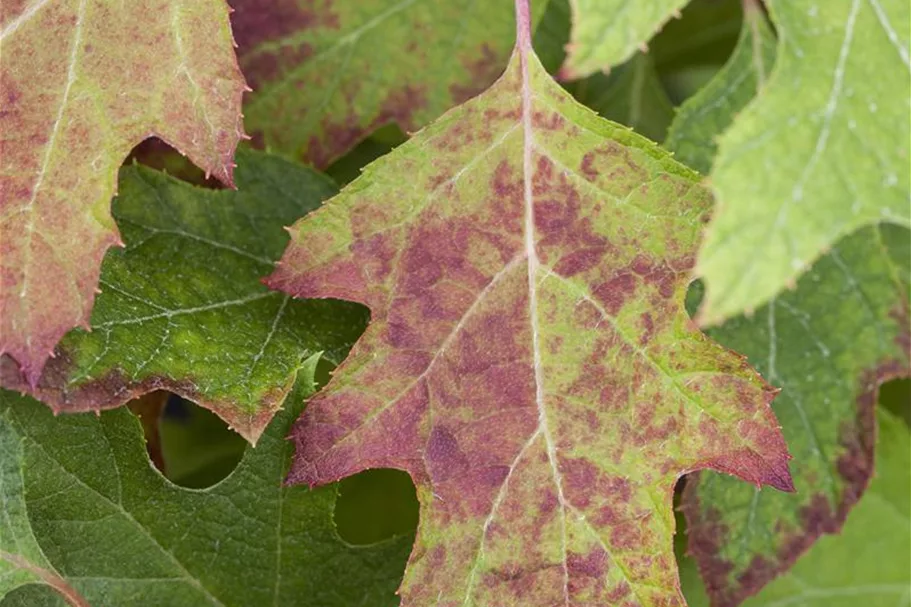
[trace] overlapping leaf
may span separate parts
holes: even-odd
[[[520,13],[520,41],[505,75],[488,91],[448,114],[368,169],[342,193],[293,229],[293,240],[269,283],[299,297],[334,297],[363,302],[372,310],[372,323],[325,391],[316,396],[292,433],[298,447],[289,480],[321,485],[373,466],[405,469],[415,481],[421,506],[419,532],[401,591],[404,605],[523,605],[682,605],[671,546],[673,485],[683,472],[707,466],[784,489],[791,488],[785,446],[768,405],[773,393],[741,358],[708,341],[688,319],[683,302],[695,249],[711,200],[694,175],[648,141],[576,104],[542,69],[530,47],[527,13]]]
[[[686,4],[688,0],[652,0],[648,2],[632,2],[628,0],[570,0],[573,11],[573,24],[567,59],[562,71],[567,78],[581,78],[599,71],[604,71],[630,58],[671,17],[679,14],[679,10]]]
[[[790,567],[822,534],[838,532],[873,475],[874,407],[879,384],[886,379],[909,375],[908,287],[910,239],[908,229],[886,226],[866,228],[836,244],[800,281],[796,291],[780,294],[751,319],[737,318],[708,333],[723,344],[747,355],[751,363],[774,385],[783,389],[773,405],[794,460],[791,464],[797,493],[790,495],[753,491],[718,475],[704,474],[688,480],[684,500],[690,538],[690,550],[698,561],[710,595],[718,606],[735,605]]]
[[[814,0],[771,0],[768,4],[781,40],[776,66],[763,93],[739,117],[722,138],[712,180],[719,202],[696,268],[707,281],[707,297],[701,315],[704,322],[715,323],[742,312],[757,309],[794,280],[836,241],[865,225],[882,221],[911,226],[909,133],[908,91],[911,86],[911,65],[908,52],[911,5],[901,0],[841,0],[820,4]],[[870,78],[871,70],[887,76]]]
[[[514,25],[511,2],[462,0],[237,0],[232,18],[241,65],[254,90],[244,110],[248,127],[265,145],[303,158],[323,168],[384,123],[397,122],[404,130],[413,132],[451,107],[483,91],[501,74],[509,56]],[[536,14],[541,15],[547,2],[536,2]]]
[[[652,56],[638,52],[631,59],[611,70],[610,74],[596,73],[584,79],[561,83],[581,103],[598,112],[601,116],[628,126],[654,141],[661,141],[673,118],[673,108],[661,84]],[[542,65],[551,73],[556,72],[566,57],[565,49],[570,35],[571,12],[568,0],[550,0],[538,26],[534,33],[534,45]]]
[[[293,446],[283,439],[293,417],[300,412],[304,397],[310,392],[315,356],[303,366],[301,383],[255,448],[250,447],[230,477],[208,490],[189,490],[172,485],[150,466],[138,421],[125,408],[96,415],[52,416],[45,406],[0,390],[0,439],[5,448],[0,480],[0,496],[4,504],[14,504],[0,520],[0,596],[15,604],[34,605],[47,595],[27,584],[41,582],[66,589],[70,606],[165,605],[172,607],[275,605],[302,606],[396,605],[395,590],[411,538],[399,538],[366,547],[352,547],[338,538],[332,520],[336,488],[311,491],[298,487],[281,487]]]
[[[191,186],[141,166],[124,167],[113,211],[126,240],[126,249],[111,252],[104,262],[99,297],[92,316],[91,332],[76,329],[65,337],[32,392],[58,411],[96,410],[119,406],[136,395],[164,387],[214,410],[248,440],[255,441],[291,388],[299,362],[311,353],[324,350],[331,361],[338,362],[363,329],[368,315],[362,308],[340,302],[296,302],[263,286],[259,279],[270,271],[288,239],[283,228],[317,206],[336,189],[328,179],[293,163],[261,153],[245,152],[238,154],[237,180],[240,191],[215,191]],[[22,383],[14,363],[7,358],[1,363],[4,386],[33,390]]]
[[[662,141],[674,117],[673,108],[663,88],[652,60],[647,54],[638,53],[608,75],[595,74],[585,79],[567,84],[566,88],[579,101],[604,117],[626,125],[654,141]]]
[[[736,605],[789,567],[822,534],[838,531],[868,483],[873,470],[873,406],[880,381],[908,371],[908,251],[911,247],[907,229],[885,227],[866,229],[843,240],[800,281],[795,292],[782,293],[752,318],[738,318],[708,332],[713,338],[747,356],[773,384],[784,389],[773,404],[795,459],[792,465],[797,493],[787,496],[749,491],[717,475],[703,474],[688,480],[684,503],[689,524],[690,550],[698,561],[714,605]],[[742,37],[731,59],[710,84],[681,108],[666,144],[691,165],[707,172],[713,161],[714,134],[725,129],[755,93],[775,55],[770,36],[760,11],[747,11]]]
[[[2,108],[0,118],[0,352],[13,355],[30,382],[36,381],[55,344],[71,327],[88,324],[103,255],[119,238],[109,211],[119,165],[133,146],[155,133],[227,184],[231,183],[234,148],[242,134],[240,106],[244,83],[234,56],[226,6],[223,0],[169,0],[108,2],[96,0],[27,0],[4,6],[0,24]]]

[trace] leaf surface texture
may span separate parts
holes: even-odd
[[[206,490],[185,489],[171,484],[150,466],[138,420],[125,408],[103,413],[56,417],[38,402],[0,390],[0,440],[13,440],[20,450],[17,458],[4,458],[0,489],[4,503],[17,503],[24,508],[6,511],[0,530],[0,595],[34,597],[35,590],[17,587],[27,581],[21,562],[45,566],[48,575],[69,587],[74,605],[167,605],[173,607],[275,605],[344,607],[360,604],[392,607],[398,603],[393,593],[407,552],[409,538],[399,538],[364,547],[351,547],[338,537],[331,517],[337,494],[335,487],[312,491],[299,487],[282,487],[293,445],[283,439],[292,418],[299,413],[313,377],[314,357],[303,367],[301,384],[255,448],[249,447],[237,468],[222,482]]]
[[[909,49],[911,5],[901,0],[841,0],[823,3],[812,0],[773,0],[768,3],[779,37],[778,60],[765,88],[722,136],[711,180],[719,203],[700,253],[697,272],[706,279],[707,295],[700,321],[713,324],[745,311],[755,310],[787,286],[841,238],[866,225],[883,222],[911,227],[911,156],[909,152],[911,126],[907,93],[911,85]],[[870,66],[889,77],[870,78]]]

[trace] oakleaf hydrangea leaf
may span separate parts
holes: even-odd
[[[151,135],[158,135],[226,184],[232,184],[232,154],[242,134],[240,107],[244,85],[234,54],[225,0],[126,0],[115,2],[96,0],[24,0],[5,5],[0,17],[2,111],[0,115],[0,352],[15,356],[29,382],[36,382],[56,342],[71,328],[88,324],[104,252],[120,240],[109,210],[119,166],[132,147]]]
[[[331,362],[339,362],[366,325],[367,315],[363,307],[341,302],[296,302],[261,285],[260,276],[269,272],[289,239],[283,228],[311,210],[336,191],[329,179],[289,161],[257,152],[238,152],[237,191],[206,189],[189,185],[141,165],[123,167],[113,211],[126,241],[126,249],[110,252],[103,265],[100,294],[92,316],[91,333],[77,328],[63,339],[34,389],[22,383],[11,359],[3,360],[3,385],[31,391],[59,413],[118,407],[135,396],[157,389],[168,389],[213,410],[246,438],[254,443],[290,390],[302,358],[321,350]]]
[[[911,468],[911,439],[907,425],[883,408],[877,414],[876,472],[863,499],[856,507],[839,535],[822,538],[790,571],[771,582],[758,596],[743,603],[744,607],[779,607],[783,605],[798,605],[806,607],[893,607],[907,603],[911,586],[911,534],[908,522],[911,517],[911,483],[908,472]]]
[[[703,322],[713,324],[744,311],[753,311],[790,284],[836,241],[865,225],[884,221],[911,227],[911,176],[909,92],[911,85],[909,53],[911,6],[903,0],[772,0],[768,3],[780,40],[776,65],[762,93],[739,117],[721,139],[712,180],[719,203],[697,263],[697,271],[707,282],[707,297],[700,315]],[[889,77],[870,78],[871,68]]]
[[[794,459],[791,464],[796,494],[758,492],[718,475],[703,473],[688,479],[684,496],[691,550],[697,561],[714,605],[735,606],[791,566],[822,534],[838,532],[864,492],[873,473],[874,407],[880,382],[911,374],[908,283],[911,240],[907,229],[891,225],[866,228],[842,240],[799,281],[796,291],[781,293],[751,319],[737,317],[708,333],[719,342],[747,355],[751,363],[774,385],[782,389],[773,406]]]
[[[276,605],[342,607],[357,605],[388,607],[398,604],[394,594],[411,538],[397,538],[369,546],[352,547],[338,537],[331,517],[337,494],[335,487],[314,491],[282,485],[293,446],[283,438],[311,389],[316,356],[304,363],[301,382],[255,448],[249,447],[232,475],[210,489],[185,489],[171,484],[149,463],[139,422],[126,408],[102,413],[54,417],[47,408],[33,400],[0,390],[0,439],[19,447],[19,457],[3,459],[0,500],[24,505],[26,512],[16,513],[16,533],[0,522],[0,598],[27,581],[25,559],[43,560],[47,583],[66,584],[71,605],[165,605],[172,607]],[[20,552],[23,544],[16,540],[30,535],[31,550]]]
[[[564,77],[572,79],[584,77],[599,71],[606,71],[612,66],[622,63],[628,59],[648,41],[668,19],[677,16],[688,0],[651,0],[644,2],[625,0],[571,0],[573,22],[567,59],[561,71]]]
[[[787,495],[749,491],[721,476],[703,473],[688,479],[684,502],[689,526],[690,552],[696,557],[714,605],[736,605],[787,569],[823,534],[837,532],[865,489],[873,471],[874,404],[879,383],[888,378],[909,374],[908,283],[911,243],[908,230],[892,226],[864,229],[842,240],[802,278],[795,291],[778,295],[752,318],[738,317],[707,333],[721,343],[747,355],[770,382],[783,389],[773,405],[795,459],[792,466],[797,494]],[[761,12],[748,4],[742,36],[730,60],[709,85],[681,108],[666,145],[694,167],[707,172],[714,158],[713,134],[725,129],[756,92],[774,58],[774,49]]]
[[[298,447],[288,481],[318,486],[375,466],[405,469],[415,482],[421,507],[418,535],[400,592],[403,606],[452,605],[547,607],[555,605],[683,605],[672,551],[674,482],[686,471],[709,467],[790,491],[786,447],[768,404],[774,393],[741,358],[705,338],[685,313],[683,302],[699,236],[712,202],[695,175],[645,139],[579,105],[546,74],[531,48],[528,6],[519,1],[519,42],[504,75],[485,93],[450,112],[368,168],[360,178],[292,229],[292,241],[269,284],[299,297],[330,297],[359,301],[372,309],[371,325],[323,392],[317,394],[291,434]]]
[[[406,131],[414,131],[457,104],[484,90],[501,74],[509,57],[514,23],[510,3],[502,0],[486,2],[435,0],[237,0],[232,18],[241,65],[254,90],[245,107],[246,123],[256,139],[270,148],[303,158],[322,169],[383,124],[395,122]],[[536,2],[538,16],[543,12],[546,2]]]

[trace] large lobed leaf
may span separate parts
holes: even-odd
[[[296,302],[261,285],[260,277],[269,272],[289,239],[283,228],[315,208],[337,189],[327,178],[294,163],[258,152],[239,152],[236,191],[196,188],[145,167],[131,165],[121,170],[120,191],[112,209],[126,241],[126,248],[111,252],[103,263],[100,294],[92,315],[91,333],[77,328],[63,339],[33,389],[22,381],[12,360],[0,360],[0,379],[6,387],[29,391],[61,413],[117,407],[138,395],[161,388],[172,391],[212,409],[246,438],[254,443],[290,391],[300,360],[321,349],[329,360],[338,364],[367,322],[365,309],[341,302]]]
[[[394,122],[405,130],[415,131],[451,107],[483,91],[501,74],[509,57],[514,24],[510,2],[501,0],[235,0],[232,18],[241,65],[254,90],[245,107],[246,122],[254,137],[268,147],[301,157],[322,169],[381,125]],[[536,2],[536,15],[543,13],[547,1]]]
[[[109,211],[119,165],[133,146],[153,134],[163,138],[228,185],[232,180],[232,155],[242,134],[240,103],[245,85],[234,56],[226,6],[223,0],[24,0],[5,7],[0,17],[2,111],[0,115],[0,354],[9,353],[18,361],[28,382],[35,382],[58,340],[73,326],[88,324],[103,254],[120,239]]]
[[[908,95],[911,79],[908,47],[911,6],[905,0],[835,0],[821,5],[814,0],[771,0],[768,4],[780,37],[777,63],[765,89],[722,137],[712,180],[719,203],[696,267],[707,283],[707,297],[701,313],[702,321],[712,324],[763,305],[787,285],[791,285],[802,272],[839,239],[870,223],[886,222],[911,227],[911,185]],[[871,70],[886,76],[871,79]]]
[[[292,433],[297,449],[289,481],[320,485],[374,466],[407,470],[417,486],[421,509],[419,532],[401,590],[404,605],[606,605],[683,605],[671,548],[673,483],[686,471],[710,466],[756,483],[791,489],[785,446],[768,404],[774,393],[738,356],[704,338],[682,308],[697,243],[712,200],[692,173],[649,142],[577,105],[544,71],[530,47],[529,17],[519,2],[520,39],[506,73],[484,94],[452,111],[377,163],[326,205],[293,228],[292,242],[269,283],[298,297],[334,297],[362,302],[372,309],[372,323],[326,389],[315,397]]]
[[[337,495],[336,487],[314,491],[282,485],[293,446],[283,438],[311,389],[317,355],[303,365],[301,381],[256,448],[248,447],[241,462],[228,478],[207,490],[186,489],[173,485],[150,465],[138,421],[125,407],[96,416],[87,414],[54,418],[45,406],[0,390],[0,442],[5,454],[0,472],[0,499],[7,505],[0,520],[0,594],[6,605],[55,604],[33,584],[45,584],[61,593],[71,606],[158,605],[172,607],[277,605],[343,607],[360,604],[381,607],[396,605],[395,590],[410,542],[407,536],[360,548],[346,544],[336,533],[332,517]]]

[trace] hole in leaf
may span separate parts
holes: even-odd
[[[159,422],[166,406],[167,401],[172,395],[165,391],[155,391],[136,398],[127,404],[132,413],[138,417],[142,426],[148,454],[151,461],[160,471],[164,472],[164,460],[162,454],[159,427]]]
[[[170,394],[158,422],[158,432],[163,466],[161,470],[166,477],[177,485],[189,488],[205,488],[213,485],[228,476],[240,461],[247,443],[239,434],[229,429],[224,421],[209,411],[176,395]]]
[[[884,407],[888,410],[902,419],[909,425],[911,425],[911,379],[898,379],[886,382],[880,386],[879,397],[880,405]]]
[[[334,518],[339,535],[347,542],[358,545],[372,544],[396,536],[413,533],[416,528],[418,519],[418,505],[415,488],[407,473],[390,469],[372,469],[342,480],[340,484],[340,494],[335,507]]]

